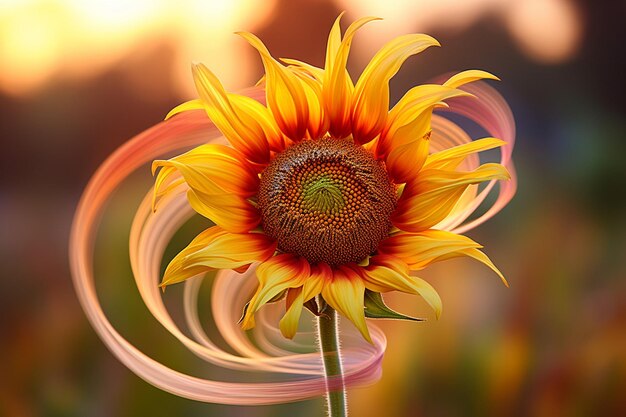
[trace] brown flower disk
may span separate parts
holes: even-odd
[[[300,255],[312,263],[324,262],[332,266],[352,262],[359,262],[375,251],[380,241],[388,235],[391,225],[389,217],[396,207],[396,189],[383,166],[361,147],[346,139],[320,139],[302,141],[279,154],[262,173],[258,198],[264,232],[277,240],[280,251]]]

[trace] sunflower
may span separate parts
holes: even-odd
[[[247,96],[227,92],[214,74],[202,64],[193,65],[193,78],[200,98],[176,106],[167,117],[186,111],[202,109],[231,145],[205,144],[172,159],[153,161],[153,173],[160,169],[156,177],[154,203],[183,182],[188,186],[187,199],[194,210],[216,224],[200,234],[168,264],[161,284],[162,288],[212,270],[230,269],[242,272],[255,263],[259,286],[246,307],[242,322],[243,329],[255,327],[254,315],[263,304],[285,298],[286,311],[278,326],[287,339],[295,335],[303,307],[315,302],[325,303],[350,320],[367,340],[371,341],[366,321],[365,299],[393,290],[421,296],[439,316],[443,303],[431,284],[412,274],[435,262],[463,255],[476,259],[504,278],[474,240],[436,227],[452,214],[468,187],[488,181],[509,179],[508,171],[500,164],[487,163],[467,172],[459,169],[466,157],[505,144],[497,138],[485,138],[437,152],[430,152],[431,119],[434,108],[444,106],[447,99],[470,95],[458,87],[478,79],[498,79],[485,71],[469,70],[455,75],[442,84],[419,85],[411,89],[389,110],[389,82],[407,58],[439,43],[427,34],[402,35],[381,47],[354,85],[345,67],[356,30],[376,18],[363,18],[351,24],[342,36],[338,17],[328,38],[324,69],[291,59],[276,60],[256,35],[240,33],[259,53],[265,70],[266,105]]]

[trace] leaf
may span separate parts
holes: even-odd
[[[422,318],[416,318],[404,315],[389,308],[384,302],[381,294],[367,289],[365,291],[364,303],[365,307],[365,315],[367,318],[384,319],[406,320],[411,321],[426,321]]]

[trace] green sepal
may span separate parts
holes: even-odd
[[[412,317],[399,313],[389,308],[384,302],[381,294],[370,290],[366,289],[364,298],[365,314],[366,318],[383,319],[408,320],[409,321],[425,321],[425,319]]]

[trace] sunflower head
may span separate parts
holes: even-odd
[[[321,262],[334,266],[361,261],[375,252],[379,242],[388,235],[391,227],[390,216],[396,205],[395,186],[389,177],[382,163],[361,147],[349,140],[323,139],[302,141],[276,156],[262,173],[258,198],[264,232],[277,241],[279,250],[301,256],[311,263]]]
[[[472,239],[438,228],[479,182],[508,179],[508,172],[501,164],[484,164],[469,172],[458,169],[468,155],[503,145],[499,139],[486,138],[437,152],[430,152],[432,111],[450,98],[470,95],[458,87],[481,78],[496,78],[485,71],[469,70],[456,75],[443,84],[420,85],[409,90],[393,108],[389,109],[389,82],[407,58],[439,43],[430,36],[419,34],[401,36],[387,43],[372,59],[354,85],[345,68],[351,44],[358,29],[375,18],[358,19],[341,35],[339,16],[331,30],[323,69],[293,59],[276,60],[258,38],[248,33],[240,33],[259,53],[265,69],[266,105],[246,96],[227,92],[214,74],[203,65],[193,65],[193,76],[200,97],[174,108],[168,118],[182,111],[203,110],[232,146],[206,144],[169,160],[154,161],[153,169],[161,168],[156,178],[155,200],[186,182],[189,202],[196,211],[216,224],[202,233],[170,262],[161,285],[166,286],[214,269],[234,269],[240,271],[257,262],[258,289],[249,302],[243,320],[243,328],[254,327],[254,313],[264,304],[285,297],[287,309],[279,327],[286,337],[294,336],[303,306],[318,295],[356,325],[366,339],[370,340],[365,320],[383,303],[378,293],[396,290],[422,296],[440,314],[442,302],[432,286],[412,273],[433,262],[458,256],[471,256],[500,273]]]

